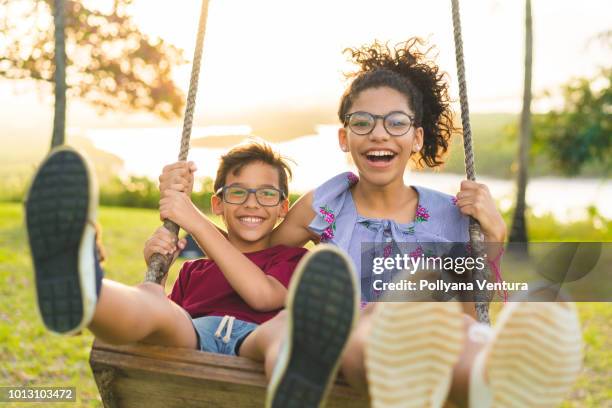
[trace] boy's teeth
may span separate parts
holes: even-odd
[[[240,220],[245,222],[252,223],[258,223],[262,221],[262,218],[258,217],[241,217]]]

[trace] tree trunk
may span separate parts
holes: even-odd
[[[65,41],[65,7],[64,0],[54,0],[54,11],[55,41],[55,65],[54,80],[55,106],[52,137],[51,148],[64,144],[65,136],[66,100],[66,64]]]
[[[531,0],[526,0],[525,31],[524,91],[523,96],[523,104],[520,121],[520,126],[518,156],[517,190],[516,203],[512,223],[511,232],[509,238],[510,242],[525,243],[528,241],[526,219],[525,215],[526,209],[526,200],[525,200],[528,178],[528,171],[529,153],[531,142],[531,106],[532,92],[531,88],[532,78],[533,31],[532,26]],[[527,252],[527,245],[521,246]]]

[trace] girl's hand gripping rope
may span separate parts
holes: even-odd
[[[497,243],[503,243],[506,237],[506,225],[501,215],[497,209],[487,185],[467,180],[463,180],[461,184],[456,203],[462,214],[471,216],[479,222],[486,242]]]

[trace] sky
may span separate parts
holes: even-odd
[[[385,0],[374,1],[352,0],[333,1],[315,0],[305,2],[273,0],[211,0],[210,4],[201,81],[202,107],[214,110],[270,105],[335,104],[345,87],[342,74],[351,68],[342,52],[343,48],[358,46],[377,40],[395,43],[414,36],[426,37],[437,47],[438,61],[455,81],[454,51],[450,5],[450,0],[415,1]],[[463,0],[462,5],[462,21],[469,96],[474,111],[519,111],[522,94],[524,26],[524,0]],[[534,90],[538,92],[562,83],[572,76],[592,74],[598,66],[610,62],[611,52],[601,53],[602,46],[588,41],[596,34],[611,29],[612,3],[608,0],[533,0],[534,38]],[[164,1],[136,0],[133,8],[134,16],[145,31],[154,33],[185,49],[190,57],[195,41],[199,1],[174,1],[170,13]],[[189,66],[181,70],[180,83],[188,84]]]
[[[414,1],[312,0],[307,2],[272,0],[211,0],[196,114],[220,113],[278,106],[299,109],[304,106],[335,106],[346,85],[342,73],[352,70],[342,52],[343,48],[367,44],[375,40],[395,43],[416,35],[428,38],[431,44],[437,46],[438,62],[451,78],[451,93],[456,96],[454,52],[450,6],[450,0]],[[472,112],[519,112],[523,82],[524,1],[511,0],[462,0],[462,23],[469,98]],[[534,36],[534,93],[539,94],[576,76],[591,75],[603,64],[609,64],[612,51],[591,40],[594,35],[611,29],[612,2],[608,0],[533,0]],[[130,11],[143,31],[154,37],[160,37],[184,49],[187,57],[192,58],[200,1],[176,0],[171,3],[163,0],[135,0]],[[48,116],[53,102],[47,90],[37,91],[31,84],[1,82],[0,87],[0,103],[7,109],[0,116],[0,122],[24,115],[42,115],[31,108],[36,108]],[[102,123],[94,111],[70,100],[68,126]],[[178,85],[186,91],[189,83],[190,65],[177,68],[175,75]],[[87,0],[101,7],[112,4],[111,0]],[[546,110],[549,106],[536,100],[534,110]]]

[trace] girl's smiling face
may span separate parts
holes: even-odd
[[[404,171],[411,156],[423,147],[423,131],[421,127],[415,128],[414,124],[408,132],[401,136],[391,136],[384,127],[381,119],[377,119],[374,129],[368,135],[359,135],[355,133],[347,126],[339,129],[339,143],[343,151],[349,151],[358,170],[361,179],[382,187],[398,180],[403,180]],[[402,112],[413,118],[415,114],[409,105],[407,97],[402,93],[392,88],[383,86],[384,87],[369,88],[361,91],[348,111],[349,114],[355,112],[367,112],[374,115],[384,116],[392,112]]]

